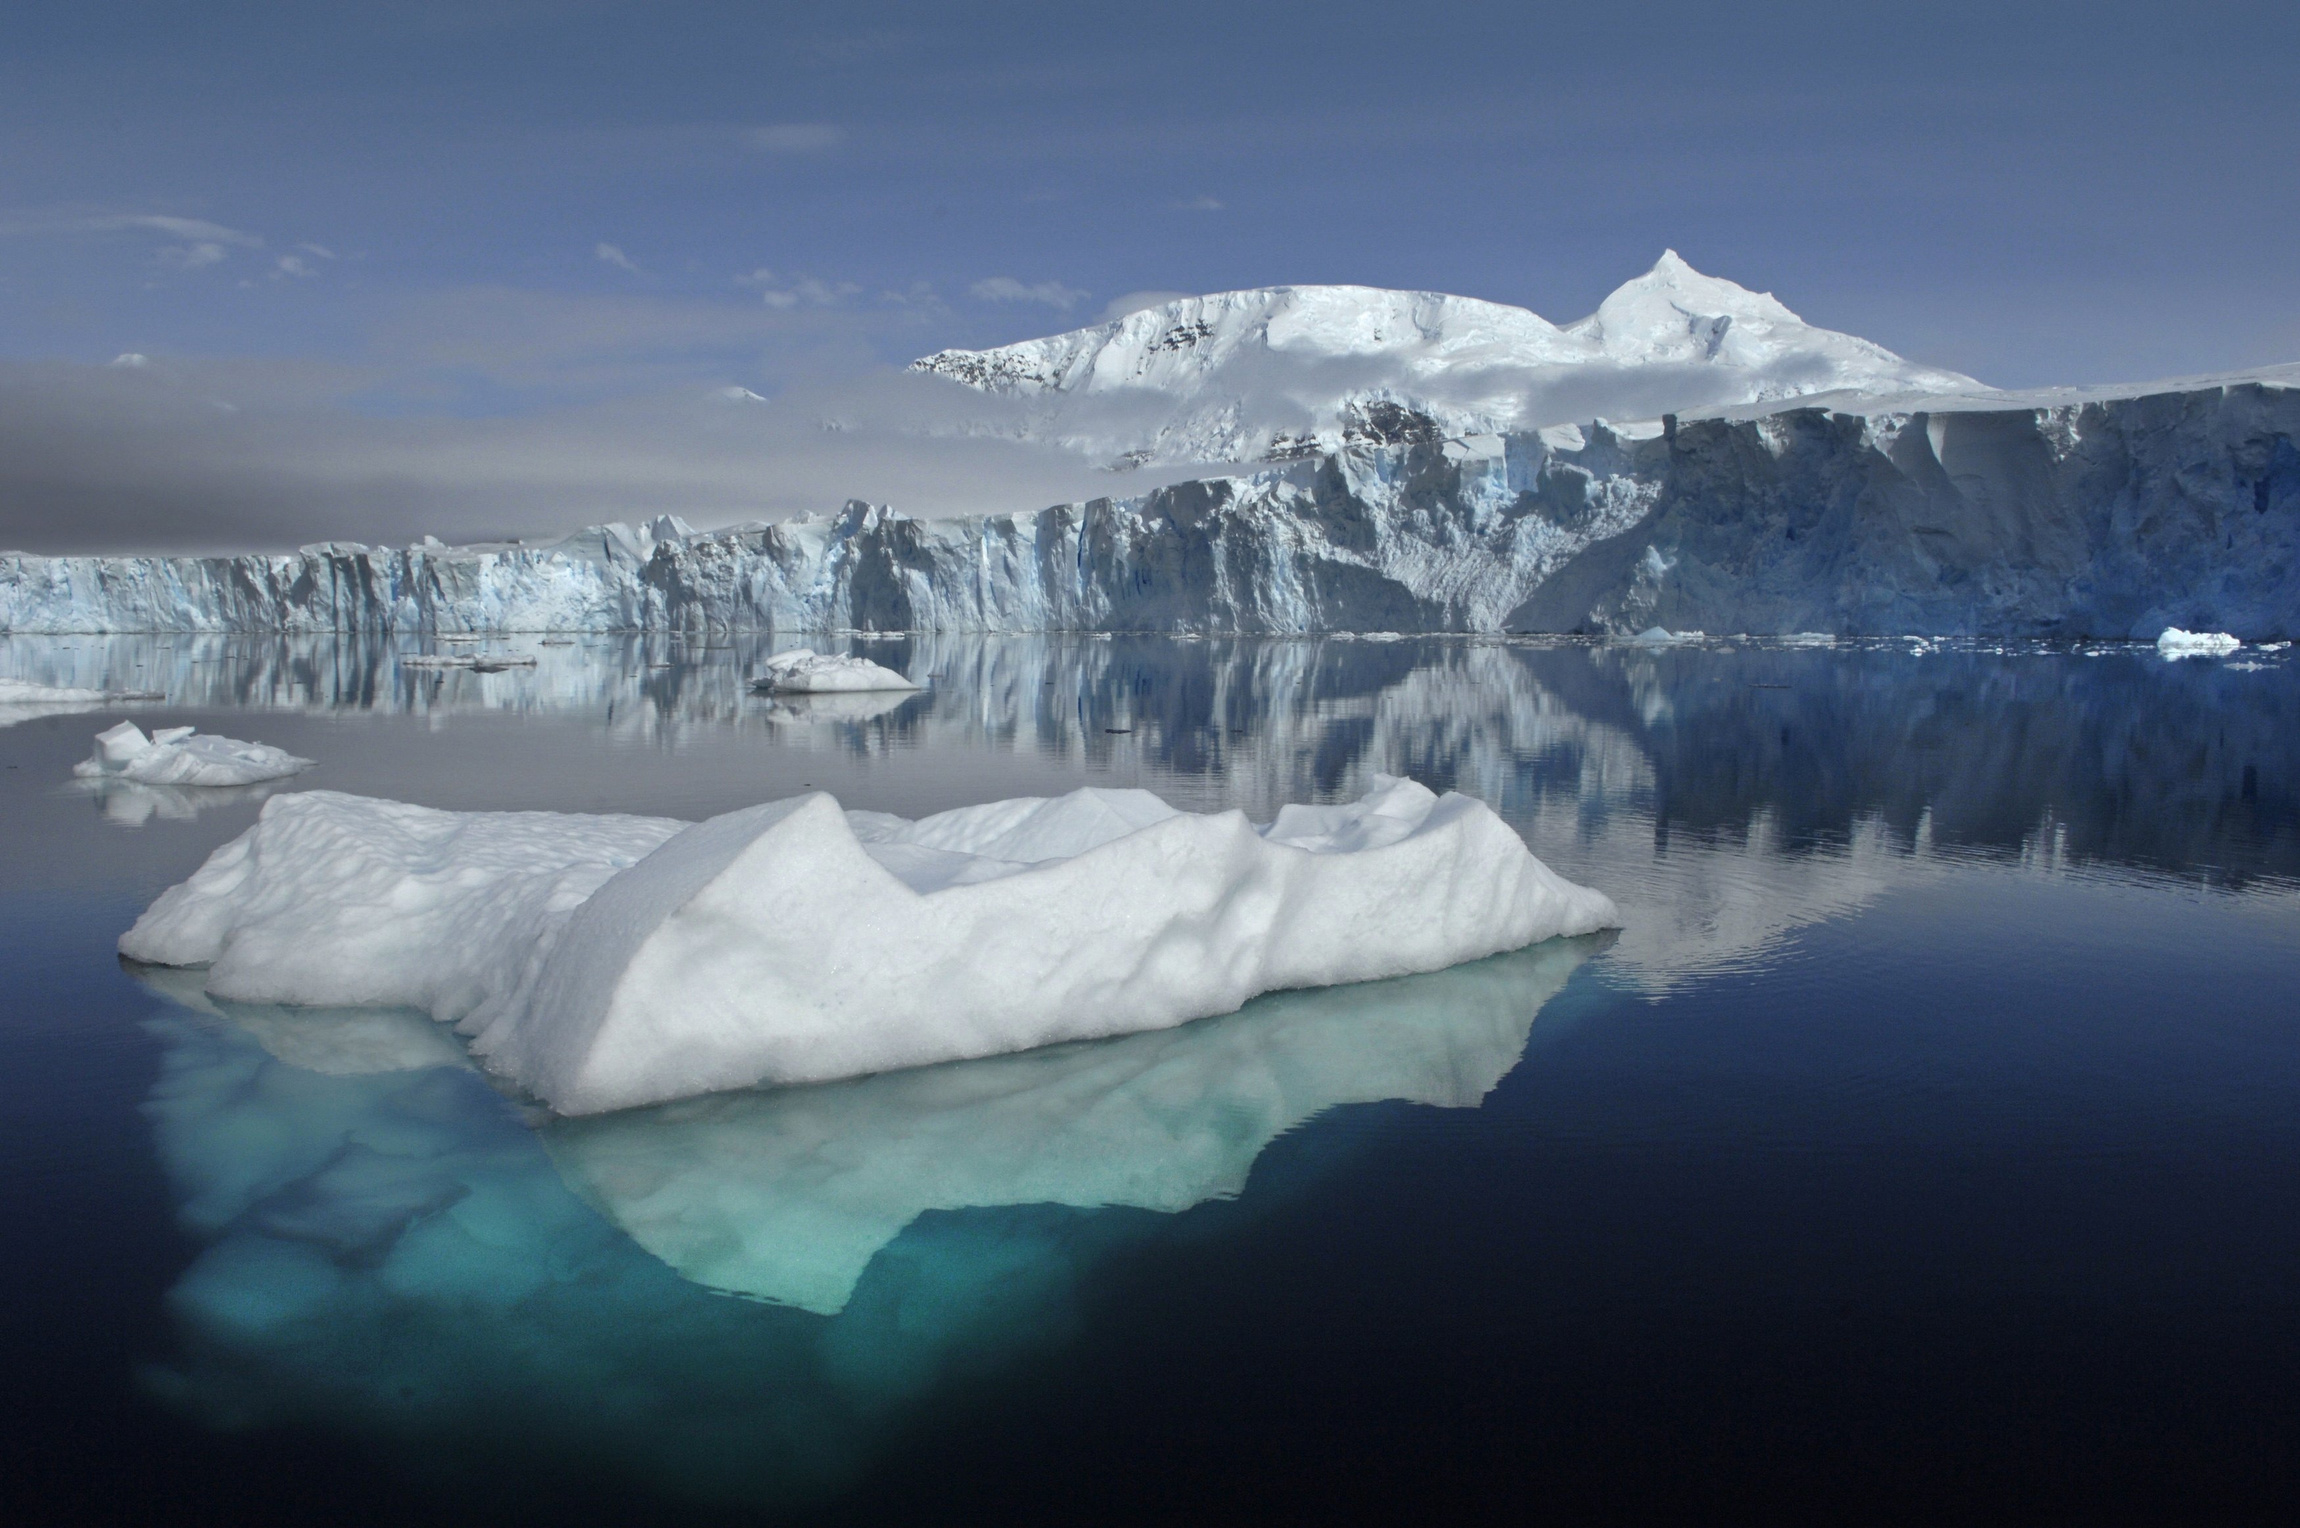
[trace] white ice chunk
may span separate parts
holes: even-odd
[[[2225,654],[2241,649],[2242,642],[2228,633],[2192,633],[2176,627],[2167,627],[2156,640],[2159,653],[2168,658],[2182,658]]]
[[[233,787],[286,777],[309,767],[311,762],[272,746],[197,733],[190,727],[160,729],[148,737],[134,723],[125,721],[97,735],[97,746],[90,758],[73,767],[76,777],[98,779],[117,779],[153,786]]]
[[[160,965],[210,965],[203,988],[215,997],[250,1003],[417,1008],[455,1020],[513,991],[571,913],[598,886],[688,826],[678,820],[592,814],[451,812],[331,792],[303,792],[272,798],[253,828],[217,850],[191,878],[163,893],[119,942],[128,958]]]
[[[446,813],[319,792],[274,799],[256,826],[156,902],[120,943],[130,958],[169,964],[213,962],[207,990],[242,1001],[416,1006],[464,1025],[491,1067],[567,1114],[589,1113],[755,1084],[827,1080],[1174,1025],[1234,1009],[1256,993],[1409,974],[1619,922],[1609,898],[1555,876],[1482,802],[1387,778],[1357,804],[1286,810],[1264,831],[1237,813],[1181,814],[1145,791],[1088,790],[963,809],[918,821],[842,811],[830,796],[812,793],[687,826],[653,819]]]
[[[817,693],[914,690],[920,687],[902,675],[872,661],[858,657],[815,653],[812,649],[800,648],[777,654],[766,660],[766,674],[755,687],[774,692]]]

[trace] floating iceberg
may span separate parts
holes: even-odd
[[[198,733],[191,727],[160,728],[148,736],[132,722],[124,721],[98,735],[94,755],[74,767],[74,774],[85,779],[118,779],[149,786],[229,787],[250,785],[289,776],[311,766],[311,762],[272,746]]]
[[[1380,776],[1364,799],[1335,807],[1287,806],[1262,829],[1237,812],[1186,815],[1146,791],[1094,789],[973,806],[916,821],[842,809],[818,792],[695,823],[548,814],[457,814],[320,792],[275,798],[253,827],[153,904],[119,944],[129,958],[170,966],[210,963],[206,991],[243,1002],[414,1006],[461,1025],[488,1066],[565,1114],[587,1114],[758,1084],[823,1081],[1171,1026],[1233,1010],[1258,993],[1423,972],[1620,921],[1609,898],[1556,876],[1483,802]]]
[[[2192,633],[2176,627],[2167,627],[2159,637],[2156,644],[2160,654],[2168,658],[2181,658],[2218,655],[2234,652],[2242,647],[2241,641],[2228,633]]]
[[[762,691],[797,693],[831,693],[917,690],[919,686],[900,674],[862,657],[814,653],[812,649],[800,648],[777,654],[766,660],[766,674],[754,687]]]

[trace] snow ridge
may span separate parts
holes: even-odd
[[[1000,396],[1035,402],[1017,431],[1131,466],[1152,463],[1279,460],[1365,443],[1398,443],[1395,410],[1427,416],[1441,433],[1459,435],[1541,428],[1593,417],[1651,417],[1701,406],[1771,401],[1824,391],[1913,393],[1986,390],[1969,377],[1912,363],[1871,342],[1807,324],[1775,298],[1699,272],[1669,250],[1651,270],[1616,289],[1589,318],[1561,327],[1524,308],[1457,296],[1353,286],[1278,286],[1180,299],[1081,330],[988,350],[945,350],[913,362],[913,368]]]

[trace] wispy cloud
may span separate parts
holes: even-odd
[[[778,154],[799,154],[818,153],[835,147],[845,140],[845,130],[836,124],[816,122],[763,125],[749,129],[745,136],[751,146],[761,151]]]
[[[181,270],[195,270],[219,264],[237,250],[260,250],[266,241],[259,235],[204,219],[152,213],[131,213],[82,207],[0,215],[0,236],[42,236],[135,233],[154,234],[176,242],[161,244],[153,256],[162,265]]]
[[[617,245],[602,241],[595,245],[595,258],[601,262],[633,274],[641,274],[641,267]]]
[[[321,272],[312,263],[312,259],[333,260],[337,257],[323,246],[307,242],[298,245],[295,250],[283,254],[276,260],[271,275],[272,279],[315,279]]]
[[[1083,290],[1072,288],[1053,280],[1029,284],[1008,276],[997,276],[975,282],[969,289],[969,295],[980,301],[1008,303],[1023,302],[1042,304],[1066,313],[1091,294]]]
[[[770,308],[787,309],[801,306],[824,307],[836,305],[860,293],[863,289],[853,282],[830,282],[807,276],[778,276],[772,269],[761,267],[736,278],[737,283],[761,288],[762,299]]]
[[[1173,203],[1174,210],[1202,212],[1216,212],[1224,210],[1225,206],[1224,202],[1210,195],[1202,195]]]

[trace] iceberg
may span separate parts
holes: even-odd
[[[148,736],[132,722],[124,721],[97,735],[97,746],[90,758],[74,766],[74,775],[84,779],[116,779],[140,785],[179,787],[238,787],[284,778],[311,766],[312,762],[271,746],[198,733],[192,727],[162,728]]]
[[[2160,654],[2171,659],[2228,654],[2239,650],[2243,644],[2238,638],[2223,632],[2190,632],[2177,627],[2168,627],[2158,637],[2156,645]]]
[[[1286,807],[1259,829],[1241,813],[1183,814],[1147,791],[1097,789],[962,808],[916,821],[842,809],[829,794],[811,793],[698,822],[551,814],[458,814],[320,792],[273,799],[254,826],[156,901],[119,942],[124,956],[158,965],[208,964],[207,992],[241,1002],[418,1007],[461,1027],[488,1068],[565,1115],[589,1114],[755,1085],[818,1082],[1174,1026],[1236,1009],[1258,993],[1403,976],[1620,923],[1609,898],[1557,876],[1481,801],[1383,775],[1356,803]]]
[[[766,673],[754,687],[762,692],[816,694],[917,690],[919,686],[904,676],[863,657],[817,653],[807,648],[798,648],[773,655],[765,661]]]

